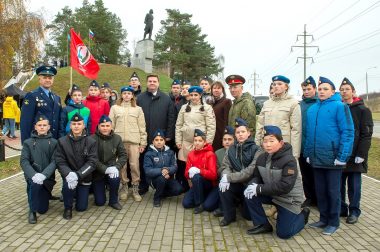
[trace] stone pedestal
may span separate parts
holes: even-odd
[[[154,48],[154,41],[152,40],[147,39],[145,40],[141,40],[137,42],[134,54],[132,60],[132,67],[139,68],[146,72],[147,73],[152,73],[153,70],[152,65],[153,56]]]

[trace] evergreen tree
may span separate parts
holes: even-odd
[[[63,58],[67,53],[67,37],[72,26],[78,34],[79,33],[83,41],[89,48],[94,57],[100,62],[114,64],[120,64],[126,62],[129,55],[126,51],[127,41],[127,32],[123,29],[120,18],[106,8],[102,0],[97,0],[91,5],[88,0],[84,0],[81,7],[73,11],[67,7],[63,8],[62,11],[57,14],[51,25],[47,27],[51,28],[51,43],[47,45],[47,55],[57,58]],[[95,35],[93,39],[89,39],[89,30],[91,30]]]
[[[170,65],[170,77],[189,80],[197,82],[202,76],[216,74],[222,70],[218,68],[218,61],[214,54],[214,48],[206,40],[207,35],[203,34],[200,27],[191,23],[192,14],[180,13],[179,10],[167,9],[168,17],[167,19],[161,21],[162,26],[157,35],[156,36],[155,46],[154,65],[157,66]]]

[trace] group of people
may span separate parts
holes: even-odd
[[[54,175],[57,168],[62,178],[62,191],[64,206],[63,218],[71,220],[74,201],[76,211],[85,211],[88,207],[89,194],[93,192],[96,206],[106,205],[108,189],[108,205],[115,209],[123,209],[120,200],[126,201],[131,187],[133,200],[139,202],[150,187],[154,188],[153,205],[160,208],[165,198],[185,193],[182,203],[184,208],[193,208],[194,215],[208,210],[221,219],[220,226],[226,226],[235,221],[238,207],[244,218],[252,220],[254,226],[247,231],[248,235],[273,232],[268,216],[276,215],[276,234],[283,239],[289,238],[301,231],[308,222],[310,206],[316,203],[320,212],[320,220],[309,225],[314,228],[323,228],[323,234],[331,235],[339,228],[339,215],[347,215],[347,223],[356,223],[360,214],[360,199],[361,173],[366,171],[373,124],[370,112],[354,94],[354,86],[345,78],[340,88],[341,94],[335,92],[335,86],[329,79],[320,77],[318,86],[311,76],[301,84],[304,96],[300,103],[289,95],[290,80],[284,76],[278,75],[272,78],[270,99],[265,102],[256,122],[256,111],[253,97],[247,92],[243,92],[244,78],[238,75],[229,75],[225,81],[234,100],[227,99],[223,82],[214,82],[205,75],[196,86],[187,81],[173,80],[169,96],[159,89],[159,77],[153,74],[147,75],[147,90],[142,93],[140,80],[137,74],[133,73],[127,86],[121,87],[120,96],[106,83],[101,86],[95,81],[91,81],[85,99],[80,88],[74,84],[65,100],[66,106],[62,108],[60,97],[51,91],[57,69],[47,66],[42,66],[36,70],[41,86],[26,95],[21,110],[21,136],[23,144],[21,163],[25,175],[30,210],[28,216],[29,223],[37,223],[37,212],[41,214],[47,212],[53,187],[56,182]],[[349,204],[344,200],[347,180]],[[274,205],[269,211],[264,211],[262,204]]]

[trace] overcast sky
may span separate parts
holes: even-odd
[[[207,40],[215,49],[216,55],[222,54],[226,59],[224,75],[239,74],[245,77],[248,81],[244,89],[253,93],[253,74],[255,70],[262,82],[258,82],[257,94],[267,94],[272,75],[282,74],[290,78],[291,92],[296,94],[300,92],[300,84],[303,80],[303,59],[296,65],[297,57],[303,57],[303,48],[295,48],[291,53],[291,45],[301,46],[303,41],[301,36],[296,43],[297,35],[303,34],[304,24],[307,24],[307,33],[314,36],[314,41],[309,37],[307,41],[311,46],[319,46],[319,53],[316,48],[307,49],[307,56],[314,57],[314,64],[309,60],[307,64],[307,76],[312,75],[316,80],[320,75],[331,79],[338,88],[344,76],[348,77],[354,84],[359,94],[366,93],[366,71],[368,74],[369,92],[374,91],[380,92],[380,0],[294,0],[278,1],[272,0],[260,1],[254,0],[216,1],[194,0],[190,1],[172,0],[118,1],[104,0],[105,7],[119,16],[128,34],[129,48],[133,54],[133,42],[142,39],[144,30],[144,18],[149,9],[154,9],[154,27],[153,34],[157,33],[160,27],[160,21],[167,17],[165,9],[177,9],[184,13],[193,14],[192,23],[200,25],[203,33],[208,35]],[[54,1],[34,0],[27,0],[30,11],[41,11],[48,22],[52,20],[55,14],[66,5],[74,9],[81,6],[82,2],[77,0]]]

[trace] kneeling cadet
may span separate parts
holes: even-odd
[[[112,120],[107,116],[102,114],[96,132],[92,137],[96,140],[97,145],[98,157],[96,164],[96,169],[93,174],[92,188],[94,193],[95,203],[98,206],[103,206],[106,201],[106,182],[109,186],[109,203],[108,205],[117,210],[121,210],[122,207],[118,199],[118,193],[120,181],[119,171],[127,163],[127,155],[121,137],[112,131]]]
[[[282,137],[281,130],[276,126],[269,126],[264,126],[264,132],[263,147],[265,152],[260,155],[257,160],[252,179],[244,192],[246,202],[254,227],[247,230],[247,234],[252,234],[269,233],[274,230],[268,220],[264,210],[261,204],[270,204],[276,206],[278,213],[276,227],[276,233],[279,238],[286,239],[290,238],[302,230],[308,221],[310,210],[305,207],[301,212],[301,205],[304,200],[302,182],[297,167],[297,162],[292,153],[292,147],[289,143],[285,143]]]

